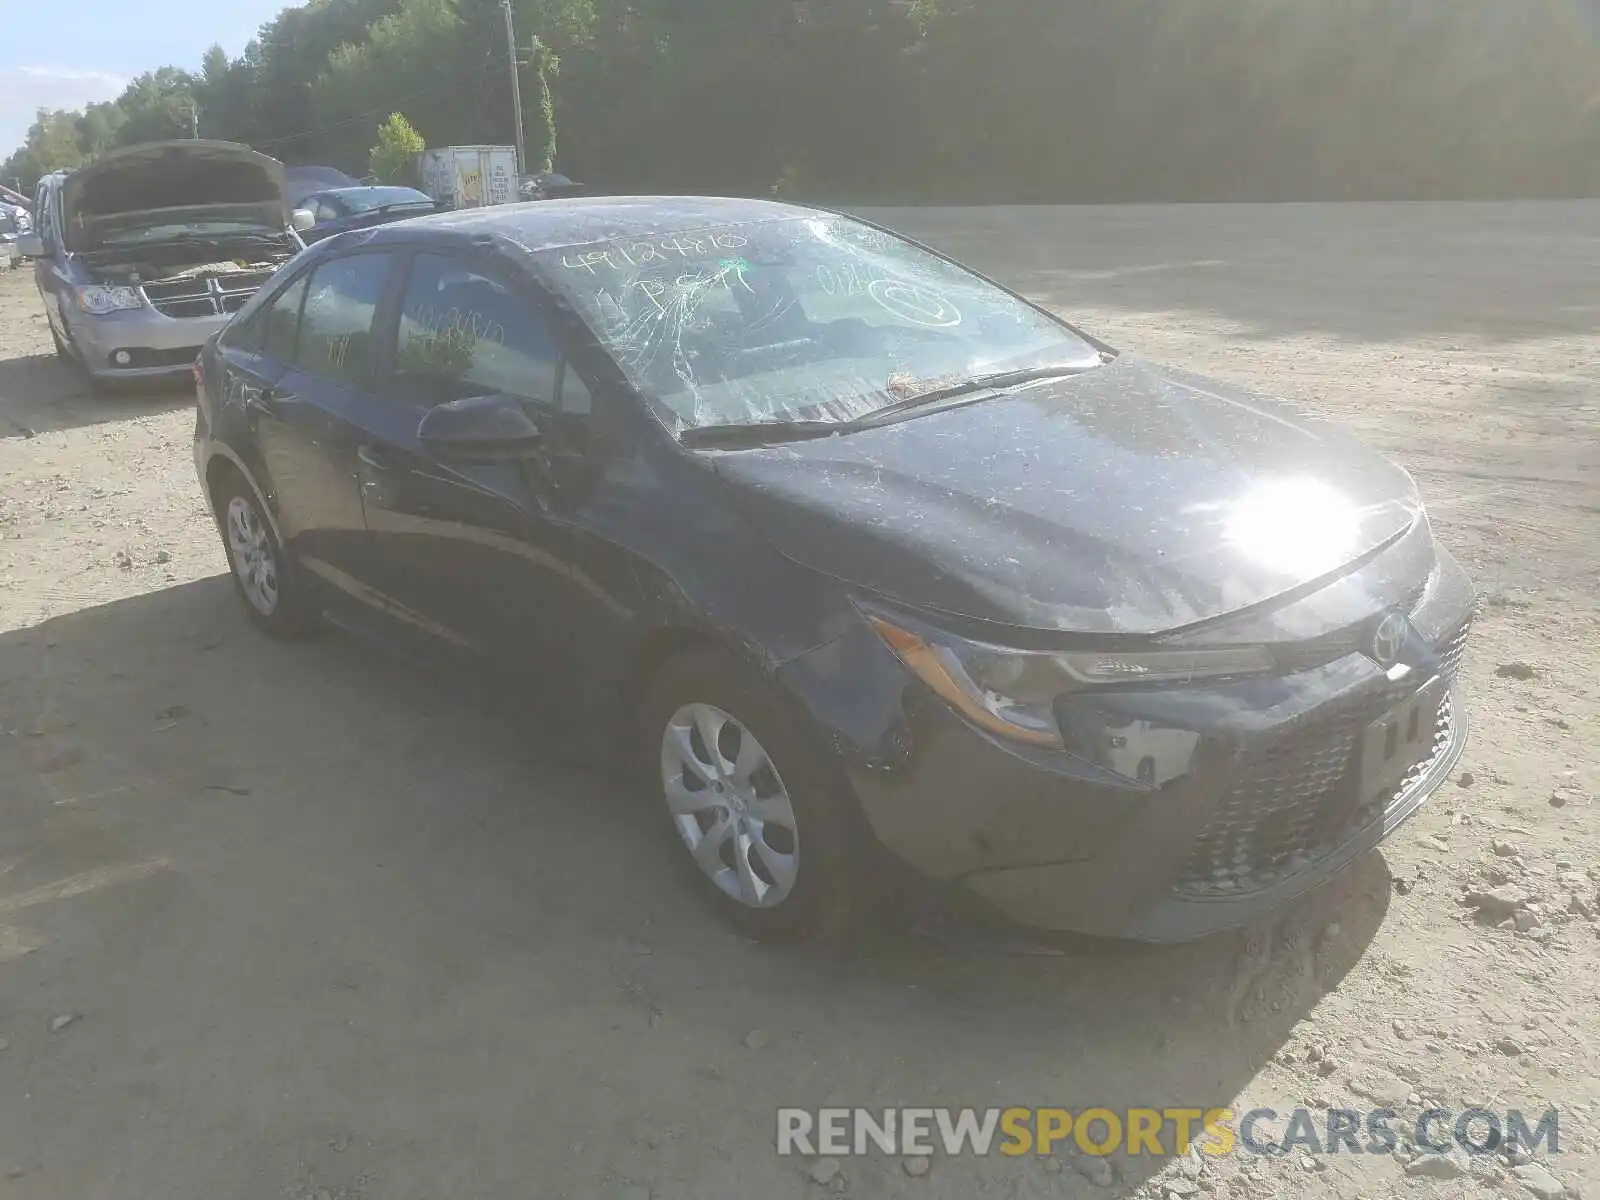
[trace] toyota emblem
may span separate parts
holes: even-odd
[[[1407,618],[1399,612],[1389,612],[1378,624],[1373,635],[1370,655],[1379,666],[1386,668],[1393,666],[1398,659],[1403,648],[1408,628]]]

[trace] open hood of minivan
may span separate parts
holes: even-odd
[[[234,142],[190,140],[144,144],[116,151],[69,175],[63,185],[64,224],[63,239],[67,249],[77,252],[98,249],[107,231],[145,223],[180,224],[187,220],[234,219],[280,230],[287,226],[284,166],[277,160]]]

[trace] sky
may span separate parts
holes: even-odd
[[[236,57],[264,23],[299,0],[0,0],[6,14],[0,21],[0,161],[22,143],[39,107],[74,109],[116,96],[131,77],[166,64],[197,70],[205,50],[217,42]]]

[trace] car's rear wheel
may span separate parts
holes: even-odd
[[[851,872],[845,800],[831,773],[800,733],[796,717],[773,692],[727,654],[698,649],[669,660],[657,674],[642,708],[643,751],[651,770],[653,801],[663,812],[675,852],[698,892],[720,913],[750,935],[768,940],[832,939],[845,931],[858,889]]]
[[[253,490],[238,471],[229,470],[219,484],[214,497],[218,522],[233,582],[251,620],[270,635],[287,638],[303,636],[315,629],[315,614],[306,601],[296,565],[281,546]]]

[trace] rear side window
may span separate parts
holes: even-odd
[[[373,326],[377,308],[394,265],[390,255],[368,253],[332,260],[314,268],[304,303],[294,361],[301,369],[326,379],[357,386],[370,382],[374,368]]]

